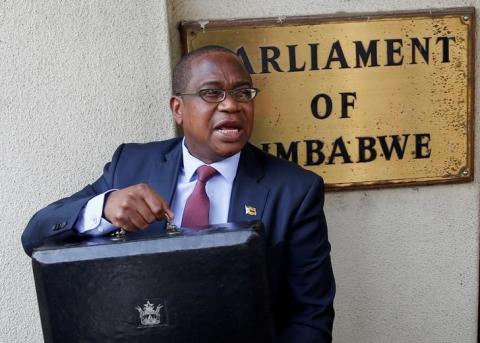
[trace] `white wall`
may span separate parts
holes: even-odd
[[[179,39],[175,26],[179,20],[216,19],[313,14],[475,6],[480,10],[480,1],[434,1],[430,0],[393,2],[375,1],[238,0],[234,1],[208,0],[170,0],[167,7],[163,0],[121,1],[113,0],[64,2],[50,1],[0,2],[0,338],[0,342],[41,342],[42,338],[30,262],[21,249],[20,236],[28,220],[37,209],[58,198],[69,194],[96,178],[118,143],[130,141],[145,141],[173,137],[174,131],[168,108],[171,57],[174,61],[179,55]],[[478,176],[474,182],[465,184],[328,193],[326,200],[334,267],[338,286],[336,302],[335,342],[476,342],[479,277],[479,215]],[[477,147],[475,168],[479,174],[479,151]],[[480,122],[478,109],[475,121]]]
[[[55,1],[0,1],[0,238],[0,342],[42,342],[42,337],[30,261],[21,249],[20,236],[27,222],[34,212],[52,201],[72,193],[97,178],[116,147],[122,142],[155,140],[174,136],[174,131],[168,104],[170,90],[170,57],[166,6],[164,1]]]

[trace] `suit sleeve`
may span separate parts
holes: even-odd
[[[115,171],[123,148],[122,144],[116,151],[113,156],[112,161],[106,164],[103,171],[103,175],[95,182],[69,197],[57,201],[38,211],[30,220],[22,235],[21,239],[23,247],[26,253],[31,256],[33,249],[41,245],[48,240],[53,240],[61,237],[63,238],[77,234],[74,229],[74,225],[81,211],[90,199],[110,189],[114,188]]]
[[[311,185],[294,218],[287,245],[287,256],[288,280],[291,296],[287,306],[289,306],[291,315],[287,324],[281,334],[281,342],[297,342],[302,343],[313,342],[317,343],[332,342],[332,329],[334,316],[333,303],[335,292],[335,285],[330,256],[330,246],[327,233],[327,226],[323,210],[324,198],[323,180],[316,176],[312,185]]]

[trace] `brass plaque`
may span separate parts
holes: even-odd
[[[244,61],[252,76],[254,83],[261,91],[255,102],[255,127],[251,142],[267,152],[292,161],[322,176],[329,189],[353,188],[387,185],[470,181],[473,177],[473,107],[474,85],[474,8],[461,8],[426,12],[360,15],[345,17],[311,17],[189,22],[182,23],[181,29],[185,52],[210,44],[226,46],[236,52]]]

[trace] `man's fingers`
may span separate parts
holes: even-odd
[[[131,221],[129,217],[125,216],[121,218],[113,221],[112,220],[112,224],[117,227],[120,228],[124,229],[125,231],[134,232],[139,230]]]
[[[167,220],[168,221],[172,221],[174,218],[175,217],[173,211],[169,208],[168,207],[165,211],[165,217]]]
[[[175,216],[166,203],[158,203],[156,204],[151,204],[150,207],[155,216],[156,220],[162,220],[166,219],[168,221],[172,220]]]
[[[131,223],[133,224],[135,228],[141,229],[145,229],[149,224],[142,216],[139,212],[135,211],[137,212],[133,212],[130,218]]]
[[[149,187],[144,196],[145,201],[154,215],[157,220],[164,220],[162,219],[172,220],[174,217],[173,211],[172,211],[167,203],[156,191]]]
[[[136,209],[137,213],[142,216],[145,222],[149,224],[156,220],[156,215],[152,212],[150,208],[146,202],[143,198],[138,201]]]
[[[108,220],[115,226],[124,228],[129,231],[134,231],[147,228],[149,224],[156,220],[164,220],[162,219],[172,220],[174,216],[166,201],[154,190],[146,184],[138,184],[110,193],[104,208],[104,217]]]

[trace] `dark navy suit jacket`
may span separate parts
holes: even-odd
[[[273,313],[279,342],[330,342],[334,314],[333,305],[335,286],[330,257],[330,246],[327,235],[327,227],[323,210],[324,198],[323,180],[315,174],[305,170],[292,163],[271,156],[248,144],[242,151],[237,173],[232,190],[228,219],[230,222],[260,219],[265,224]],[[165,141],[142,144],[127,144],[119,146],[110,163],[105,166],[103,174],[97,181],[71,196],[51,204],[34,215],[22,236],[22,243],[27,254],[31,255],[33,249],[49,238],[75,234],[72,228],[81,210],[91,198],[110,189],[120,189],[142,182],[148,184],[170,203],[175,192],[177,179],[182,162],[181,137]],[[134,233],[139,236],[162,232],[165,228],[165,221],[152,223],[148,229]],[[256,215],[247,215],[245,206],[256,207]]]

